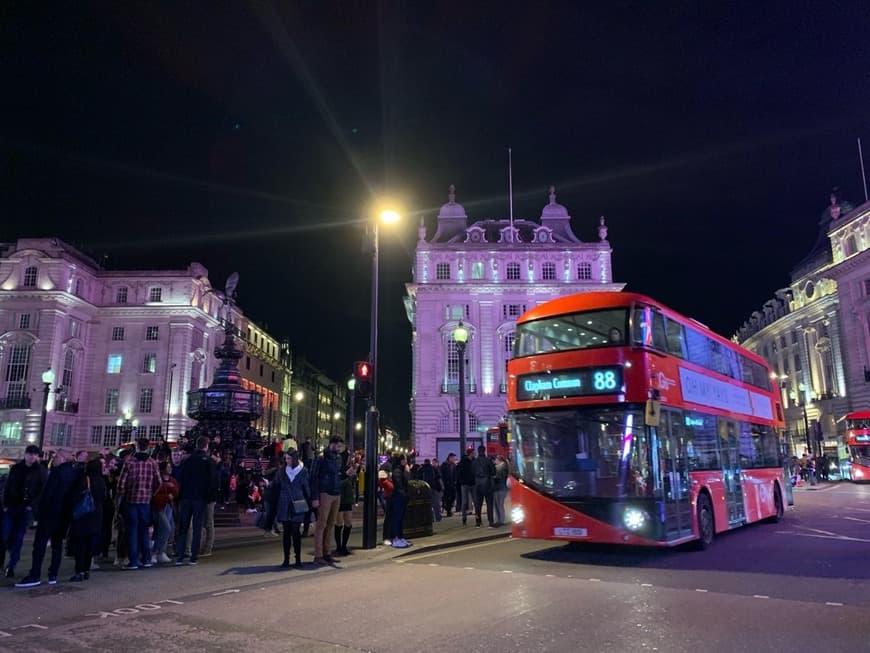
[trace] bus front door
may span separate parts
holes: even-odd
[[[660,426],[658,430],[658,457],[664,508],[665,534],[667,541],[676,540],[693,534],[693,513],[690,496],[687,450],[687,436],[684,423],[679,414],[671,411],[662,411]]]
[[[746,518],[744,500],[742,488],[738,430],[738,424],[732,420],[720,419],[719,424],[721,452],[721,459],[723,463],[723,480],[729,525],[734,526],[745,522]]]

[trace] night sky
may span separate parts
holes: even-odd
[[[535,2],[522,3],[278,2],[78,2],[61,5],[5,0],[0,12],[0,242],[27,236],[58,236],[116,268],[183,268],[191,261],[201,261],[218,287],[233,270],[240,273],[239,302],[243,310],[335,378],[349,376],[352,361],[366,356],[369,336],[370,260],[361,250],[361,221],[373,196],[384,192],[403,198],[407,218],[396,232],[381,231],[381,406],[385,419],[407,433],[411,335],[402,304],[421,214],[433,234],[435,218],[452,182],[471,219],[508,217],[507,148],[512,147],[515,216],[538,219],[552,182],[581,240],[595,240],[598,215],[607,216],[615,279],[729,335],[789,279],[789,270],[810,251],[832,186],[855,205],[864,201],[855,138],[870,150],[870,15],[867,3],[611,3]]]

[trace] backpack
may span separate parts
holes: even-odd
[[[392,482],[389,478],[385,478],[380,480],[380,485],[383,492],[383,496],[386,498],[391,498],[393,492],[394,486]]]

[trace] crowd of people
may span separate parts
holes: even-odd
[[[7,579],[15,577],[27,528],[36,523],[31,568],[14,586],[25,588],[41,585],[46,551],[51,550],[47,582],[56,585],[64,553],[76,559],[71,583],[88,581],[92,570],[111,563],[124,570],[146,569],[159,564],[196,565],[201,557],[212,555],[215,505],[236,502],[244,509],[255,512],[265,533],[282,534],[284,568],[302,566],[301,543],[313,526],[315,565],[333,564],[337,556],[350,555],[348,544],[353,526],[352,513],[357,499],[362,461],[347,450],[341,437],[332,437],[324,450],[316,457],[308,440],[297,450],[282,451],[278,443],[265,450],[266,468],[247,469],[205,435],[193,442],[182,440],[174,450],[164,441],[154,446],[146,439],[139,439],[133,449],[98,453],[57,451],[46,457],[34,444],[27,447],[22,461],[12,466],[2,492],[2,529],[0,533],[0,564]],[[477,454],[470,446],[460,462],[452,452],[443,463],[428,458],[418,465],[401,453],[388,458],[379,468],[378,498],[384,511],[383,544],[397,548],[411,546],[402,530],[411,481],[425,481],[431,489],[434,522],[460,513],[464,526],[472,513],[477,527],[482,526],[482,510],[485,503],[489,527],[496,528],[505,524],[504,506],[509,468],[503,456],[488,457],[482,445]]]

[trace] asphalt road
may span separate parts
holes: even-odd
[[[502,540],[391,558],[386,553],[359,553],[337,568],[276,571],[280,544],[276,541],[221,551],[197,567],[95,572],[88,583],[21,590],[0,587],[0,647],[12,651],[221,651],[292,650],[456,651],[791,651],[795,650],[864,651],[870,634],[870,487],[843,484],[797,493],[798,506],[778,524],[753,525],[719,537],[710,551],[657,551],[578,547],[549,542]]]

